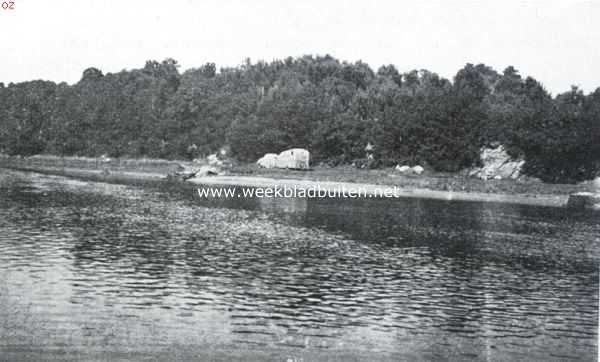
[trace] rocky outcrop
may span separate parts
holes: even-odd
[[[521,170],[525,162],[524,160],[515,160],[510,157],[502,145],[495,148],[486,148],[482,149],[481,154],[482,167],[473,169],[469,172],[469,176],[480,178],[484,180],[493,179],[507,179],[505,178],[515,179],[519,178],[521,174]]]

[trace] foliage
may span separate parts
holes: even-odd
[[[190,159],[210,154],[228,144],[234,156],[243,161],[254,161],[265,153],[296,147],[309,148],[316,163],[345,164],[366,159],[365,147],[367,143],[375,144],[374,159],[368,166],[391,166],[404,163],[425,165],[439,171],[454,171],[478,165],[480,148],[495,143],[504,143],[511,155],[525,157],[525,172],[549,182],[572,182],[590,178],[598,173],[600,160],[600,88],[587,96],[576,87],[553,98],[533,77],[522,78],[514,67],[507,67],[502,74],[483,64],[466,64],[451,81],[425,69],[401,73],[392,65],[383,66],[375,72],[364,62],[342,62],[330,56],[305,56],[269,62],[247,60],[239,67],[217,69],[214,62],[180,73],[176,60],[148,61],[143,68],[105,74],[96,68],[87,68],[77,84],[36,81],[5,85],[0,82],[0,152],[23,155],[42,153],[85,156],[180,158]]]

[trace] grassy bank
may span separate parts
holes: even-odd
[[[591,182],[575,184],[547,184],[535,179],[529,178],[494,180],[485,180],[469,177],[465,174],[457,173],[426,172],[421,175],[403,175],[392,168],[375,170],[359,169],[349,166],[343,166],[332,168],[322,168],[318,167],[309,172],[277,169],[264,169],[252,164],[234,167],[230,170],[231,174],[244,176],[265,177],[277,179],[295,179],[315,181],[340,182],[394,186],[405,188],[411,188],[426,189],[438,191],[469,192],[496,194],[541,195],[567,195],[571,193],[585,191],[592,191],[593,187]]]
[[[160,174],[167,174],[173,172],[178,168],[180,164],[191,164],[188,162],[183,162],[158,159],[130,159],[108,158],[74,157],[62,157],[50,155],[37,155],[32,157],[6,156],[0,156],[0,166],[6,167],[17,168],[46,169],[69,169],[92,170],[120,172],[134,172]]]
[[[309,187],[317,184],[329,187],[352,184],[373,189],[377,186],[396,186],[402,190],[404,196],[427,197],[442,199],[456,199],[480,201],[517,202],[556,206],[563,205],[568,195],[575,192],[592,191],[594,188],[591,182],[576,184],[546,184],[534,179],[526,178],[515,180],[483,180],[467,177],[463,174],[440,173],[426,172],[422,175],[403,175],[391,169],[370,170],[358,169],[349,166],[332,168],[318,167],[310,171],[297,171],[278,169],[264,169],[252,164],[238,164],[224,170],[224,177],[209,177],[197,179],[196,183],[237,185],[241,186],[294,185]],[[192,162],[155,159],[113,159],[51,156],[44,155],[25,158],[17,157],[0,157],[0,167],[40,172],[112,182],[159,181],[182,167],[194,167]]]

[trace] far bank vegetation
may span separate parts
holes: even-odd
[[[148,61],[143,68],[105,74],[95,67],[85,70],[80,81],[72,85],[39,80],[7,85],[0,83],[0,152],[14,155],[53,154],[58,155],[192,159],[212,154],[227,144],[236,160],[254,162],[267,153],[300,147],[310,150],[312,163],[334,165],[359,163],[365,159],[365,145],[374,144],[372,168],[395,166],[399,164],[422,165],[437,171],[454,172],[480,165],[480,149],[501,143],[511,156],[525,160],[523,172],[548,182],[574,182],[593,178],[600,170],[600,89],[585,95],[577,86],[553,97],[535,78],[521,76],[512,65],[500,72],[482,64],[466,64],[450,81],[426,69],[401,73],[391,64],[375,71],[363,62],[347,63],[328,56],[306,56],[269,62],[244,62],[241,66],[219,69],[212,63],[180,73],[176,60]]]

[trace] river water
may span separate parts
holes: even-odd
[[[122,360],[183,359],[304,361],[325,360],[597,360],[600,239],[600,215],[594,212],[574,213],[562,209],[504,204],[411,199],[376,200],[322,199],[268,199],[200,200],[190,188],[105,184],[0,169],[0,360],[38,360],[50,356],[56,359]]]

